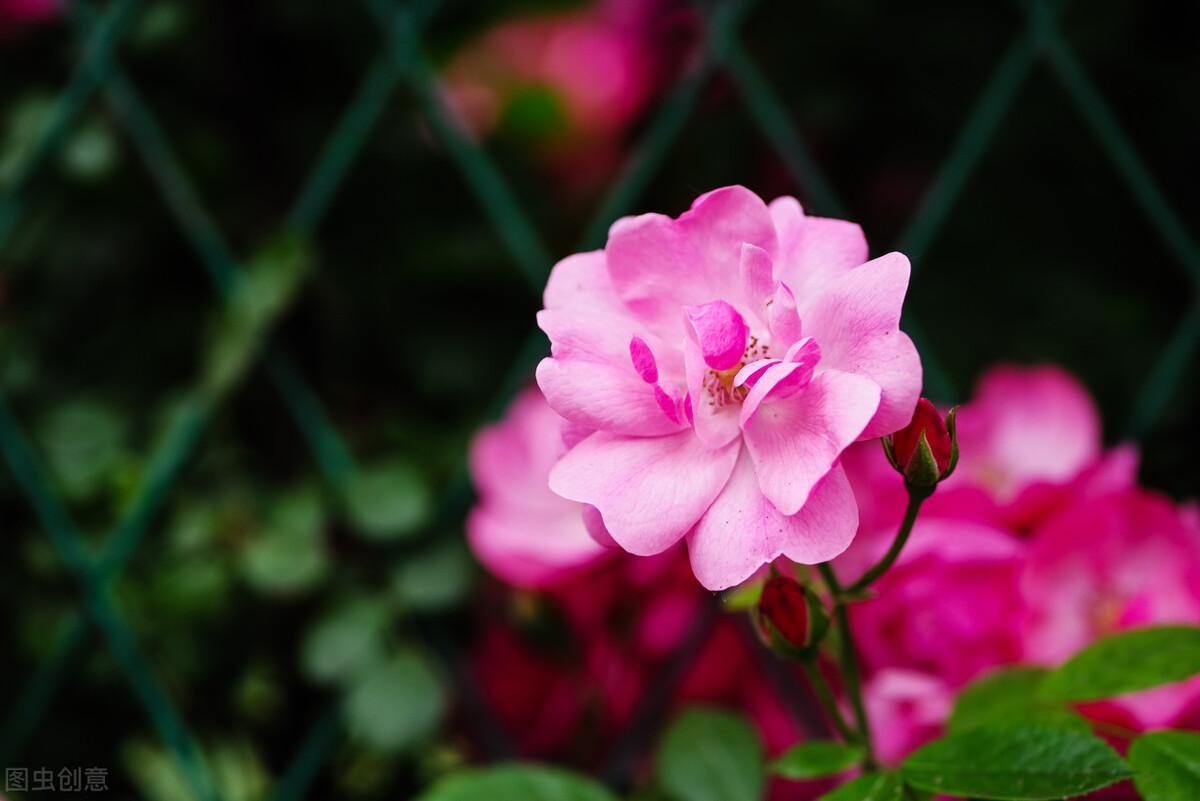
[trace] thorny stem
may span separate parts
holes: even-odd
[[[820,672],[815,660],[805,660],[803,665],[815,695],[841,737],[846,743],[857,743],[862,740],[861,736],[848,725],[837,704],[826,680]]]

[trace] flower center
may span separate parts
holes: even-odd
[[[769,357],[769,345],[760,342],[755,336],[751,335],[743,355],[736,364],[725,370],[708,370],[704,378],[703,385],[707,395],[707,402],[709,406],[720,408],[742,403],[750,391],[750,386],[734,386],[734,380],[740,370],[748,363]]]

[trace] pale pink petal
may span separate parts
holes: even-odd
[[[697,344],[689,338],[684,343],[684,355],[686,370],[690,413],[689,418],[693,425],[697,438],[709,448],[718,448],[725,446],[740,435],[738,408],[736,404],[726,405],[725,392],[712,375]]]
[[[805,503],[816,484],[828,474],[844,449],[857,439],[879,405],[880,388],[868,378],[835,370],[825,370],[816,375],[803,390],[789,398],[763,406],[744,429],[744,437],[755,464],[759,485],[764,495],[784,514],[795,514]]]
[[[840,468],[835,468],[813,493],[812,497],[799,514],[790,517],[780,514],[759,490],[752,461],[743,450],[727,484],[702,518],[688,535],[688,549],[693,571],[702,585],[715,592],[744,582],[761,567],[784,555],[798,563],[813,564],[834,558],[848,546],[857,527],[857,511],[849,484]]]
[[[802,324],[793,292],[787,285],[780,283],[766,307],[765,313],[768,329],[772,337],[772,341],[777,347],[788,346],[801,337],[802,329]]]
[[[776,250],[775,230],[767,207],[754,193],[742,187],[732,185],[698,197],[691,209],[676,220],[656,213],[618,220],[611,228],[606,249],[609,269],[616,291],[630,309],[656,333],[671,340],[680,332],[679,309],[684,306],[702,304],[721,298],[736,299],[741,297],[739,270],[743,242],[755,245],[770,253]]]
[[[779,247],[775,265],[775,277],[789,285],[799,299],[817,292],[819,287],[850,269],[866,262],[868,257],[867,242],[860,227],[854,223],[834,219],[806,216],[797,201],[790,197],[780,197],[771,203],[769,209],[778,233]]]
[[[688,430],[674,435],[651,438],[615,436],[604,432],[593,434],[563,456],[550,473],[551,490],[566,498],[593,505],[600,511],[606,528],[616,542],[625,550],[638,555],[658,554],[678,541],[697,521],[726,483],[738,454],[739,445],[734,443],[716,450],[707,448]]]
[[[541,587],[561,579],[564,574],[592,563],[607,553],[589,534],[581,516],[581,508],[576,504],[559,499],[562,505],[552,514],[501,505],[484,503],[471,511],[466,523],[468,541],[474,554],[491,573],[511,584],[524,587]]]
[[[768,368],[757,377],[742,405],[739,422],[743,428],[750,423],[762,403],[770,399],[783,400],[804,387],[813,377],[813,366],[795,362],[780,362]]]
[[[897,431],[910,421],[921,389],[922,372],[919,357],[910,339],[898,329],[902,305],[908,284],[910,269],[907,258],[898,253],[891,253],[843,273],[823,286],[821,291],[811,296],[798,295],[805,333],[820,343],[824,366],[869,377],[881,388],[881,399],[875,417],[860,435],[864,438],[874,438]]]
[[[746,386],[752,387],[768,368],[783,363],[778,359],[763,359],[751,362],[743,366],[734,377],[733,386],[737,387]]]
[[[742,297],[748,309],[752,310],[754,314],[761,317],[764,309],[773,297],[777,284],[773,274],[773,264],[770,254],[762,248],[748,243],[743,243],[739,268],[742,290]]]
[[[618,549],[619,547],[606,528],[601,514],[597,508],[589,504],[582,504],[582,519],[587,532],[597,544],[607,549]]]
[[[547,358],[540,363],[536,372],[537,381],[549,404],[560,414],[573,422],[591,429],[640,436],[657,436],[680,430],[682,422],[670,418],[659,405],[654,386],[644,384],[628,364],[623,368],[600,362]]]

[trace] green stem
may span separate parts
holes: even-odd
[[[816,663],[815,658],[803,661],[803,666],[815,695],[841,737],[846,743],[856,743],[862,739],[846,722],[836,702],[827,682]]]
[[[865,589],[875,582],[893,565],[908,540],[922,504],[932,493],[932,487],[927,490],[922,488],[908,487],[908,502],[904,518],[891,546],[882,559],[865,572],[858,580],[844,589],[846,594],[853,594]]]
[[[869,722],[864,704],[856,650],[852,635],[842,587],[829,563],[823,563],[818,566],[822,576],[829,588],[833,603],[833,615],[838,628],[840,647],[839,663],[851,705],[853,709],[861,743],[865,750],[863,765],[866,770],[874,769],[875,765]]]

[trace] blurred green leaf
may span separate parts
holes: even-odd
[[[18,169],[36,145],[50,119],[54,104],[53,96],[39,92],[22,98],[14,104],[6,122],[4,139],[0,148],[0,186],[12,180]]]
[[[401,538],[414,532],[428,520],[432,507],[431,495],[420,474],[407,463],[390,462],[361,470],[352,480],[347,488],[346,499],[350,519],[358,531],[368,539],[384,541]]]
[[[459,539],[443,538],[431,546],[406,558],[394,571],[391,584],[392,594],[404,608],[421,612],[438,611],[452,606],[462,601],[470,591],[474,574],[474,566],[466,547]]]
[[[1134,771],[1135,786],[1145,801],[1195,801],[1200,798],[1200,734],[1193,732],[1171,731],[1160,731],[1147,734],[1134,740],[1129,751],[1129,759]]]
[[[856,764],[863,758],[864,752],[861,746],[845,744],[827,740],[814,740],[801,743],[791,748],[772,762],[769,767],[772,773],[793,780],[814,778],[838,774],[843,772]]]
[[[418,797],[417,801],[618,801],[608,789],[591,779],[560,768],[527,764],[509,764],[488,768],[466,770],[445,776]]]
[[[409,650],[398,653],[368,668],[349,687],[345,707],[348,726],[352,734],[377,750],[388,752],[398,752],[414,745],[432,733],[444,714],[446,706],[445,692],[437,676],[419,652]]]
[[[909,756],[903,764],[903,778],[917,788],[948,795],[1009,801],[1049,801],[1087,793],[1108,786],[1129,776],[1128,766],[1103,740],[1091,734],[1041,723],[987,724],[949,735],[925,745]]]
[[[103,121],[92,119],[81,125],[67,141],[60,156],[60,162],[65,172],[74,179],[89,182],[95,182],[111,174],[118,161],[118,145],[113,133]]]
[[[1100,700],[1183,680],[1200,673],[1200,627],[1184,626],[1162,626],[1131,630],[1100,639],[1077,654],[1051,673],[1042,684],[1040,692],[1044,698],[1067,701],[1083,701]]]
[[[307,635],[303,648],[302,663],[306,674],[312,679],[322,682],[341,681],[361,673],[382,659],[389,617],[386,606],[376,600],[361,598],[343,603],[317,622]]]
[[[127,422],[112,406],[95,400],[77,399],[62,404],[52,409],[40,423],[39,436],[51,468],[66,495],[73,500],[87,500],[101,491],[126,455]]]
[[[906,801],[904,781],[895,773],[878,773],[859,777],[844,784],[820,797],[819,801]]]
[[[757,732],[743,717],[728,712],[704,708],[692,708],[680,715],[668,729],[658,752],[657,771],[659,783],[670,796],[678,801],[751,801],[762,797],[765,784],[764,751]]]
[[[279,594],[295,594],[312,588],[327,574],[328,564],[323,537],[323,512],[320,497],[314,489],[303,488],[284,495],[274,503],[263,527],[256,531],[241,553],[242,574],[254,588],[266,593]]]
[[[1039,721],[1087,731],[1092,730],[1089,723],[1060,704],[1040,697],[1039,689],[1048,672],[1045,668],[1023,666],[995,670],[972,683],[959,694],[947,724],[949,732],[956,732],[987,723]]]

